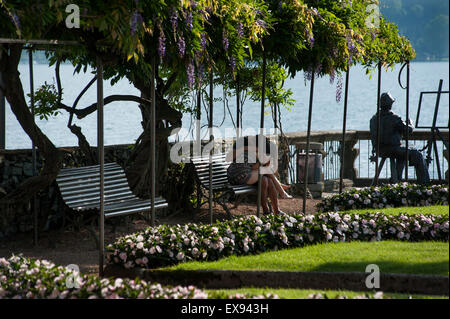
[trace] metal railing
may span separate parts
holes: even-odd
[[[372,154],[372,144],[370,138],[370,132],[362,130],[347,131],[345,139],[344,168],[344,178],[352,180],[357,185],[365,185],[369,183],[375,175],[375,162],[369,161]],[[323,144],[323,158],[322,165],[324,181],[331,180],[339,180],[340,176],[342,146],[341,145],[342,133],[339,131],[316,131],[311,133],[311,141]],[[428,169],[430,177],[434,182],[439,181],[443,182],[448,174],[448,160],[444,154],[446,150],[443,141],[437,141],[438,155],[438,162],[436,159],[434,153]],[[280,170],[288,169],[288,178],[286,182],[295,182],[294,176],[297,176],[296,153],[296,144],[305,142],[307,135],[303,132],[286,133],[290,153],[289,167],[280,167]],[[431,131],[415,131],[409,135],[409,148],[414,148],[422,152],[425,159],[427,155],[426,146],[431,137]],[[380,180],[389,179],[390,176],[389,165],[385,165],[380,176]],[[410,166],[408,169],[408,176],[409,180],[414,181],[416,176],[414,167]],[[448,130],[442,132],[444,138],[448,144],[449,134]],[[441,178],[439,179],[438,163],[441,174]],[[403,173],[402,180],[406,176]]]

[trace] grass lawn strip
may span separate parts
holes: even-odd
[[[233,256],[212,262],[191,262],[183,263],[165,269],[181,269],[185,270],[206,269],[239,270],[263,270],[296,271],[343,272],[364,272],[367,264],[378,264],[380,272],[389,273],[416,274],[425,274],[449,276],[449,247],[448,242],[416,242],[384,241],[377,242],[324,243],[301,248],[286,249],[248,256]]]
[[[331,299],[342,297],[353,298],[360,296],[368,295],[372,298],[375,293],[369,292],[362,292],[339,290],[318,290],[296,289],[284,289],[262,288],[244,288],[240,289],[228,289],[214,290],[210,289],[204,290],[208,293],[221,294],[229,295],[242,294],[260,295],[270,293],[276,294],[280,299],[303,299],[315,297],[317,298],[319,293],[323,297]],[[450,298],[447,296],[414,295],[407,294],[391,293],[383,292],[383,298],[386,299],[448,299]]]

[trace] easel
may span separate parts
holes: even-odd
[[[427,128],[431,129],[431,135],[426,146],[422,150],[427,149],[427,154],[426,158],[427,170],[429,167],[429,165],[432,161],[431,153],[434,149],[434,156],[435,156],[438,175],[439,180],[443,180],[442,179],[440,164],[438,153],[437,141],[438,139],[442,141],[447,150],[449,149],[448,143],[443,137],[440,131],[440,129],[449,127],[440,127],[436,125],[438,112],[439,110],[441,93],[447,93],[448,95],[449,91],[442,91],[443,80],[440,78],[438,89],[437,91],[429,92],[421,92],[420,95],[419,104],[416,121],[416,128]],[[419,117],[421,108],[422,99],[424,94],[437,94],[432,125],[431,127],[422,127],[418,126]]]

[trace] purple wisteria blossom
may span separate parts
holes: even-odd
[[[305,35],[307,39],[307,40],[311,47],[315,46],[314,45],[314,41],[315,42],[314,36],[312,32],[308,30],[305,31]]]
[[[318,75],[322,72],[322,64],[320,63],[318,63],[315,69],[315,74]]]
[[[244,36],[243,25],[241,22],[239,22],[236,29],[237,35],[240,37],[238,38],[242,38]]]
[[[230,67],[233,72],[234,72],[234,71],[236,67],[236,62],[234,56],[231,56],[229,60]]]
[[[178,15],[176,10],[174,9],[173,9],[170,16],[170,20],[172,27],[173,31],[176,31],[178,24]]]
[[[224,50],[227,51],[229,46],[229,42],[226,34],[224,31],[223,36],[223,40],[222,38],[223,46]]]
[[[205,68],[204,64],[199,64],[197,68],[197,77],[200,83],[204,80],[205,76]]]
[[[185,19],[186,25],[189,31],[191,31],[193,27],[193,16],[191,11],[189,11],[186,15],[186,21]]]
[[[134,35],[137,31],[139,25],[142,24],[143,20],[143,19],[140,13],[136,11],[135,11],[131,19],[130,26],[131,33]]]
[[[256,22],[262,29],[266,29],[267,27],[267,25],[265,21],[261,19],[257,19]]]
[[[338,76],[338,77],[336,89],[336,102],[340,102],[342,97],[343,79],[341,75]]]
[[[185,42],[183,36],[181,35],[178,40],[177,47],[178,45],[178,52],[180,57],[183,58],[185,53]]]
[[[187,68],[187,73],[188,87],[191,88],[192,88],[195,81],[194,66],[192,60],[191,60],[188,65]]]
[[[358,53],[358,49],[353,40],[351,36],[349,35],[346,36],[347,43],[347,47],[349,52],[352,56],[357,54]]]
[[[337,72],[333,69],[329,76],[330,78],[330,84],[333,84],[335,79],[336,73]]]
[[[373,40],[377,39],[376,38],[376,35],[374,31],[371,29],[370,33],[372,41]]]
[[[11,21],[13,22],[17,29],[20,29],[21,26],[19,17],[16,14],[12,13],[14,14],[10,15]]]
[[[308,69],[304,71],[304,78],[305,82],[307,81],[311,81],[313,74],[313,72],[312,67],[309,67]]]
[[[165,46],[165,40],[166,40],[164,32],[161,31],[158,41],[158,54],[161,59],[165,56],[165,51],[166,47]]]
[[[203,50],[206,50],[207,44],[206,35],[205,33],[201,33],[201,45]]]

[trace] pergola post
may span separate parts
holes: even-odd
[[[343,124],[342,135],[341,149],[340,164],[341,165],[340,170],[340,178],[339,189],[339,193],[342,193],[343,189],[343,178],[345,159],[344,155],[345,153],[345,146],[346,128],[347,114],[348,96],[349,80],[349,76],[350,66],[349,66],[346,73],[345,87],[344,104]]]
[[[262,95],[261,99],[260,122],[260,134],[258,144],[259,145],[258,149],[258,153],[261,151],[259,150],[264,148],[262,144],[263,138],[262,138],[264,131],[263,132],[264,126],[264,119],[265,97],[265,91],[266,69],[266,58],[265,51],[263,51],[263,55],[262,76]],[[261,165],[259,165],[258,170],[258,176],[257,199],[257,217],[261,216],[260,215],[261,202],[262,182],[261,169]]]
[[[2,90],[0,88],[0,150],[5,149],[6,147],[6,100]],[[3,78],[2,79],[2,74],[0,71],[0,87],[4,87]]]
[[[97,126],[97,141],[100,176],[100,187],[99,210],[99,276],[103,278],[104,272],[104,127],[103,108],[104,104],[103,95],[103,67],[101,58],[97,56]]]
[[[155,164],[156,158],[155,154],[156,134],[156,101],[155,88],[156,60],[154,56],[152,59],[152,67],[151,90],[151,96],[152,100],[151,107],[151,119],[150,123],[151,127],[151,226],[155,226],[155,187],[156,187],[155,183],[156,163]]]
[[[406,119],[408,125],[409,123],[409,99],[410,79],[410,65],[409,60],[406,62],[407,66],[407,72],[406,101]],[[408,168],[409,148],[409,129],[407,129],[405,139],[406,139],[405,168],[405,179],[407,183],[408,181]]]
[[[240,135],[240,125],[241,127],[240,118],[240,111],[241,113],[240,106],[240,81],[239,72],[237,72],[236,79],[236,142]]]
[[[30,95],[30,99],[31,111],[33,119],[33,123],[35,121],[34,92],[34,84],[33,61],[33,53],[31,47],[28,51],[29,55],[29,63]],[[34,241],[34,245],[37,246],[38,244],[38,223],[37,200],[36,195],[33,195],[33,201],[32,199],[33,207]],[[35,176],[37,171],[36,166],[37,168],[36,162],[37,158],[36,153],[36,147],[34,142],[32,139],[32,175]]]
[[[377,95],[377,108],[376,119],[377,119],[376,123],[377,127],[376,142],[376,153],[375,172],[375,176],[374,185],[378,187],[378,174],[379,160],[380,132],[381,121],[380,120],[380,106],[381,84],[381,62],[379,62],[378,65],[378,74]]]
[[[208,123],[210,136],[209,140],[210,146],[212,142],[213,143],[214,139],[212,126],[213,122],[213,70],[211,65],[210,78],[210,82],[209,93],[210,97],[209,104],[209,125]],[[212,225],[213,221],[213,200],[212,177],[212,153],[214,149],[214,144],[212,144],[212,148],[209,152],[209,208],[210,222]]]
[[[306,145],[305,168],[304,180],[303,203],[303,214],[306,214],[306,207],[307,191],[308,177],[309,171],[308,167],[309,163],[309,159],[310,137],[311,132],[312,112],[313,100],[314,90],[314,86],[315,72],[313,69],[312,74],[310,88],[310,97],[309,102],[308,121],[307,132]]]

